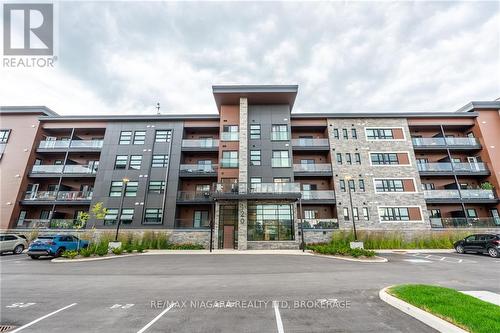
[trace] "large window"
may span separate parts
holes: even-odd
[[[288,125],[272,125],[271,138],[271,140],[275,140],[280,141],[289,140],[288,131]]]
[[[260,139],[261,137],[261,125],[259,124],[253,124],[251,125],[250,126],[250,139]]]
[[[137,196],[138,186],[138,182],[136,181],[131,181],[127,183],[125,189],[125,196],[128,197],[135,197]]]
[[[382,128],[378,129],[366,129],[366,133],[368,141],[369,140],[385,140],[394,139],[393,130],[391,129],[387,129]]]
[[[148,192],[151,193],[156,193],[160,194],[164,192],[165,190],[165,181],[150,181],[149,183]]]
[[[239,164],[238,157],[238,151],[224,151],[222,152],[222,156],[221,167],[224,168],[237,168]]]
[[[162,222],[162,209],[156,208],[149,208],[145,210],[145,212],[144,223],[157,224]]]
[[[206,210],[197,210],[194,212],[193,221],[193,228],[199,228],[208,227],[209,225],[208,211]]]
[[[168,166],[168,155],[153,155],[152,160],[152,168],[164,168]]]
[[[132,131],[122,131],[120,134],[119,144],[122,145],[127,145],[131,143],[132,137]]]
[[[405,207],[381,207],[383,208],[379,208],[379,212],[380,218],[383,221],[409,221],[410,219],[409,213],[409,209]]]
[[[404,188],[403,181],[399,179],[377,179],[376,178],[375,183],[376,192],[404,192]]]
[[[223,131],[221,136],[221,140],[226,141],[238,141],[239,139],[239,129],[238,125],[224,125],[223,127]]]
[[[156,130],[155,135],[155,142],[168,142],[171,137],[171,131],[169,130]]]
[[[128,156],[126,155],[117,155],[116,158],[114,168],[117,169],[125,169],[127,165],[128,160]]]
[[[129,167],[130,169],[134,169],[139,170],[141,167],[142,159],[142,155],[132,155],[130,159],[130,163]]]
[[[260,204],[256,205],[248,205],[248,241],[277,241],[292,240],[294,239],[293,218],[293,212],[292,205],[288,204]]]
[[[145,131],[135,131],[134,136],[133,144],[136,145],[143,144],[145,143],[145,139],[146,133]]]
[[[371,160],[373,165],[395,165],[399,164],[398,155],[395,153],[371,153],[370,156],[371,156]]]
[[[250,153],[250,165],[255,166],[260,166],[261,164],[261,151],[259,150],[251,150]]]
[[[122,224],[129,224],[132,222],[134,215],[134,209],[132,208],[125,208],[123,209],[122,210],[120,218]]]
[[[121,181],[113,181],[111,183],[109,195],[111,197],[118,197],[122,196],[122,192],[123,182]]]
[[[118,209],[110,208],[108,210],[107,208],[106,214],[104,218],[104,225],[111,225],[116,223],[118,219]]]
[[[10,133],[10,130],[0,130],[0,143],[7,143]]]
[[[273,151],[272,154],[272,167],[290,167],[290,163],[289,152],[288,150],[282,150],[278,151]]]

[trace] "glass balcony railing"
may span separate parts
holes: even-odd
[[[202,192],[204,191],[178,191],[177,196],[177,200],[180,201],[206,201],[210,200],[210,191]]]
[[[235,159],[224,159],[220,160],[220,167],[223,168],[238,168],[239,164],[239,161]]]
[[[419,171],[424,172],[452,172],[453,170],[452,163],[419,163],[418,165],[417,163],[418,169]]]
[[[73,219],[25,219],[17,221],[17,228],[38,229],[78,229],[86,227],[81,221]]]
[[[102,148],[103,144],[103,140],[72,140],[70,146],[70,148]]]
[[[488,171],[486,164],[481,162],[473,163],[457,163],[441,162],[439,163],[423,163],[417,164],[419,171],[424,172],[450,172],[454,171],[459,172],[468,172],[472,173],[477,172],[484,172]]]
[[[42,140],[41,142],[40,140],[39,147],[41,149],[60,149],[69,148],[70,141],[68,140]]]
[[[480,145],[479,140],[475,138],[463,137],[447,137],[446,140],[447,145],[452,146],[476,146]]]
[[[249,193],[262,194],[270,194],[277,193],[275,194],[286,193],[300,193],[300,183],[217,183],[213,190],[217,193],[247,194]]]
[[[461,197],[465,200],[476,199],[481,199],[485,200],[490,199],[495,199],[495,194],[493,190],[473,189],[466,189],[460,190],[455,189],[451,190],[424,190],[424,199],[460,199]]]
[[[187,174],[200,175],[214,173],[218,172],[217,171],[217,165],[215,164],[208,165],[188,164],[182,164],[181,163],[180,168],[181,173]]]
[[[299,220],[299,231],[301,227],[302,227],[307,230],[308,229],[337,229],[339,228],[338,221],[337,219],[301,219],[303,220]],[[303,226],[300,224],[303,223]]]
[[[463,218],[430,218],[431,227],[434,228],[496,228],[500,227],[500,218],[489,217],[487,218]]]
[[[26,192],[25,195],[24,200],[45,201],[71,201],[88,200],[92,199],[93,192],[89,191],[58,191],[60,192],[54,191],[38,191],[36,192]]]
[[[335,192],[332,190],[312,190],[310,191],[302,191],[302,200],[334,200],[335,198]]]
[[[413,145],[417,147],[424,146],[447,146],[445,145],[452,146],[478,146],[480,145],[479,141],[475,138],[461,137],[453,137],[455,138],[449,137],[445,138],[441,137],[436,137],[432,138],[412,138]]]
[[[328,139],[324,138],[311,139],[309,138],[302,138],[297,139],[292,139],[292,146],[295,147],[329,147],[329,143]]]
[[[182,147],[187,148],[217,148],[219,145],[219,140],[217,139],[186,139],[182,140]]]
[[[32,173],[40,174],[47,173],[62,173],[64,165],[34,165],[32,169]]]
[[[326,163],[322,164],[294,164],[293,166],[294,172],[326,172],[324,173],[332,172],[332,169],[331,164],[327,164]]]
[[[495,193],[491,190],[476,189],[478,190],[471,189],[468,189],[466,190],[462,190],[460,191],[463,199],[495,199]]]
[[[239,132],[222,132],[221,135],[221,140],[224,141],[239,141]]]
[[[97,171],[97,165],[65,165],[63,172],[65,174],[75,173],[82,174],[95,174]]]
[[[77,148],[102,148],[103,144],[103,140],[71,140],[73,141],[67,140],[41,140],[38,148],[43,149],[54,149]]]
[[[210,220],[208,219],[203,219],[199,220],[195,219],[176,219],[175,222],[175,228],[180,229],[206,229],[210,228]]]
[[[485,163],[481,162],[476,162],[478,163],[453,163],[453,169],[458,172],[483,172],[488,171],[488,169]]]
[[[62,166],[64,165],[34,165],[32,169],[32,174],[58,174],[62,173],[67,174],[95,174],[97,171],[97,165],[69,165]]]

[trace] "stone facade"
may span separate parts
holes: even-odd
[[[332,238],[333,234],[336,231],[332,230],[323,230],[307,229],[305,230],[304,231],[304,241],[306,244],[321,243],[329,242]]]
[[[248,181],[248,99],[243,97],[240,100],[239,117],[240,121],[239,128],[239,176],[240,190],[247,185]],[[247,250],[247,200],[239,200],[238,205],[238,250]]]
[[[390,230],[407,229],[426,229],[430,228],[426,207],[419,176],[407,121],[405,118],[357,118],[333,119],[329,118],[328,123],[328,132],[332,156],[332,166],[339,225],[339,229],[353,229],[352,212],[349,199],[348,183],[346,179],[346,192],[340,190],[340,180],[350,176],[355,183],[355,189],[352,193],[353,206],[358,208],[359,218],[356,222],[356,227],[361,230],[366,229]],[[417,206],[421,208],[422,222],[383,222],[379,219],[378,206]],[[374,178],[411,178],[415,180],[415,193],[398,192],[394,193],[375,193]],[[373,166],[370,162],[370,152],[407,152],[410,160],[410,165],[387,165]],[[370,127],[381,128],[403,128],[404,139],[398,140],[367,140],[365,130]],[[350,220],[345,220],[343,214],[343,207],[349,208]],[[359,179],[364,179],[365,192],[359,191]],[[363,207],[367,207],[369,212],[369,218],[365,219],[362,214]],[[355,153],[359,153],[361,157],[361,164],[355,164]],[[343,164],[337,163],[336,156],[338,152],[342,154]],[[352,164],[346,163],[346,152],[351,154]],[[352,129],[356,129],[357,139],[352,139]],[[348,139],[343,138],[343,129],[347,129]],[[339,130],[339,139],[335,138],[334,129]]]

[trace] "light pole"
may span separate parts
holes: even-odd
[[[357,241],[357,233],[356,229],[354,213],[354,209],[352,200],[351,185],[351,181],[353,181],[351,176],[346,176],[345,179],[347,182],[348,191],[349,195],[350,207],[353,224],[354,240]]]
[[[119,241],[118,240],[118,235],[121,222],[121,220],[123,205],[125,194],[126,187],[129,180],[128,178],[123,178],[122,181],[122,188],[121,199],[119,209],[118,219],[116,233],[115,238],[115,242]]]

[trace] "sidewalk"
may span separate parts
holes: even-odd
[[[302,250],[244,250],[220,249],[215,249],[211,252],[208,250],[147,250],[144,255],[182,254],[196,254],[201,255],[216,254],[221,254],[228,255],[226,254],[241,255],[278,255],[314,255],[307,252],[302,252]]]
[[[378,253],[425,253],[452,253],[456,251],[453,249],[379,249],[381,250],[376,249],[372,251],[374,251]]]

